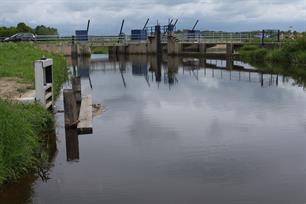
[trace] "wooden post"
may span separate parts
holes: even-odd
[[[76,76],[78,77],[72,77],[71,81],[72,83],[72,88],[75,95],[75,97],[77,104],[80,104],[82,99],[81,94],[81,81],[80,76]]]
[[[65,134],[66,142],[66,151],[67,161],[72,161],[79,160],[79,145],[77,129],[75,128],[67,128],[66,126],[65,130],[66,136]]]
[[[78,121],[78,114],[77,105],[75,97],[75,95],[72,89],[64,89],[63,93],[64,97],[64,104],[65,122],[65,126],[72,127],[72,126],[76,126]]]

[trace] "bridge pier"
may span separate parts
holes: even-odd
[[[226,54],[230,56],[231,55],[234,53],[234,47],[232,43],[227,43],[226,46]]]
[[[171,35],[169,35],[168,38],[167,49],[168,55],[179,55],[179,54],[181,51],[181,44],[179,43],[178,42],[175,36]]]
[[[156,37],[154,36],[149,36],[148,38],[148,42],[147,53],[150,54],[156,54],[157,50],[157,46],[155,45],[157,45],[156,41]]]
[[[71,55],[72,57],[85,56],[90,56],[91,54],[91,50],[88,44],[80,44],[76,43],[71,45]]]
[[[206,55],[207,53],[207,47],[205,43],[200,43],[199,46],[199,50],[201,55]]]
[[[232,70],[234,66],[234,62],[233,59],[228,57],[226,60],[226,69],[228,69]]]

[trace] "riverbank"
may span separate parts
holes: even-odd
[[[34,104],[30,105],[25,105],[12,102],[6,101],[0,99],[0,141],[0,185],[6,182],[13,181],[30,172],[47,161],[47,156],[41,149],[42,139],[41,134],[50,130],[53,128],[53,115],[39,105]]]
[[[106,47],[91,47],[91,50],[92,54],[108,54],[108,48]]]
[[[284,63],[292,65],[306,65],[306,36],[298,38],[297,39],[288,41],[283,44],[278,48],[272,49],[261,48],[260,46],[252,45],[246,45],[242,47],[239,51],[241,59],[250,62],[259,62]]]
[[[48,159],[42,150],[42,135],[53,128],[54,120],[53,115],[38,104],[34,104],[26,105],[15,102],[11,96],[4,90],[0,96],[0,181],[0,185],[13,181],[30,172]],[[59,95],[62,83],[67,79],[66,61],[64,56],[50,53],[41,50],[31,43],[0,43],[0,81],[5,82],[9,87],[4,87],[13,93],[20,93],[34,89],[34,76],[33,61],[39,59],[43,56],[54,59],[53,75],[54,73],[54,93],[57,97]],[[17,86],[10,86],[14,84]]]
[[[44,56],[45,57],[52,58],[54,62],[53,68],[54,80],[53,84],[56,97],[59,93],[61,88],[62,83],[66,80],[67,76],[66,69],[63,68],[66,67],[66,61],[63,55],[55,54],[49,52],[43,51],[31,43],[0,43],[0,80],[5,77],[8,78],[13,78],[19,83],[28,84],[31,86],[27,89],[34,89],[34,76],[33,61],[37,60]]]

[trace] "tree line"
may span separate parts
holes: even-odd
[[[0,37],[6,37],[11,36],[17,33],[21,33],[28,32],[38,35],[58,35],[58,30],[55,28],[42,25],[39,25],[34,28],[32,28],[24,23],[22,22],[18,23],[15,28],[13,25],[12,27],[0,27]]]

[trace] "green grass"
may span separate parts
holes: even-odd
[[[107,54],[108,52],[108,48],[106,47],[91,47],[91,50],[93,54]]]
[[[19,104],[11,101],[5,101],[0,99],[0,185],[18,179],[23,175],[30,172],[35,168],[42,165],[48,159],[42,147],[42,134],[48,130],[53,129],[53,115],[44,108],[38,104],[26,105]],[[53,70],[54,76],[54,91],[57,96],[60,91],[62,83],[66,80],[67,76],[66,59],[61,55],[44,52],[31,43],[0,43],[0,77],[11,77],[16,78],[21,82],[32,84],[34,89],[34,76],[33,61],[45,56],[54,59],[54,65]]]
[[[66,66],[66,61],[64,56],[56,54],[46,52],[41,50],[31,43],[0,43],[0,77],[17,77],[21,82],[28,83],[32,84],[34,89],[34,76],[33,61],[37,60],[44,56],[50,58],[54,59],[54,65],[53,69],[54,77],[54,90],[56,97],[59,93],[61,88],[62,83],[67,79]]]
[[[24,105],[1,100],[0,101],[0,177],[0,185],[8,181],[13,181],[19,178],[23,175],[30,172],[35,167],[41,164],[42,160],[40,144],[41,138],[39,135],[46,130],[52,129],[53,123],[53,116],[41,106],[36,104],[28,105]]]
[[[246,45],[242,47],[239,51],[241,58],[246,61],[253,62],[262,62],[283,63],[295,65],[306,65],[306,36],[299,38],[295,40],[285,41],[280,48],[270,49],[261,48],[258,46],[250,45]]]

